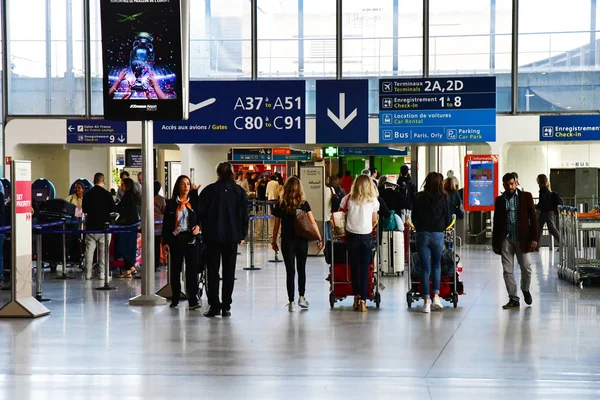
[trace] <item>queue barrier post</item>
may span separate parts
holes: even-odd
[[[36,228],[36,282],[36,300],[40,302],[47,302],[51,299],[47,299],[42,296],[43,265],[42,248],[42,237],[41,228]]]
[[[156,295],[163,297],[167,299],[172,299],[173,295],[173,290],[171,278],[171,267],[172,269],[171,260],[171,255],[169,252],[167,255],[167,284],[162,287],[161,289],[156,292]],[[187,300],[187,295],[185,291],[186,286],[184,282],[181,286],[180,300]]]
[[[255,222],[255,218],[253,215],[250,219],[250,225],[251,223],[250,232],[251,232],[250,237],[250,245],[247,249],[248,256],[247,261],[248,259],[248,266],[243,270],[252,271],[261,270],[261,268],[258,268],[254,266],[254,234]]]
[[[67,261],[66,238],[66,219],[62,217],[62,232],[63,230],[62,237],[62,274],[56,277],[55,279],[62,280],[71,280],[75,278],[73,277],[68,275],[67,268]]]
[[[104,250],[104,286],[96,288],[94,290],[105,291],[110,291],[117,290],[117,287],[110,286],[109,282],[110,270],[110,244],[109,227],[109,223],[105,223],[104,242],[105,243]],[[100,258],[98,261],[100,266]]]

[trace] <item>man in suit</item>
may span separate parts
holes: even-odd
[[[495,200],[495,208],[493,226],[492,244],[494,253],[501,255],[504,272],[504,278],[509,297],[509,301],[502,309],[520,308],[520,299],[517,293],[517,286],[514,274],[514,259],[516,255],[521,271],[521,287],[526,305],[532,305],[532,298],[530,293],[531,275],[531,264],[529,258],[529,253],[536,251],[538,236],[538,223],[535,209],[531,193],[522,191],[517,189],[517,179],[511,172],[503,176],[503,185],[505,192]]]

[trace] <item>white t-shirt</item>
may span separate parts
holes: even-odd
[[[279,183],[275,180],[271,180],[267,185],[266,192],[267,199],[271,201],[272,200],[278,200],[280,196],[280,187]]]
[[[369,234],[373,231],[372,220],[372,214],[378,212],[380,206],[378,201],[376,198],[374,201],[358,205],[353,202],[348,194],[342,201],[341,207],[347,210],[346,230],[351,233],[358,234]]]

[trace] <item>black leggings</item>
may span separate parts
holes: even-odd
[[[297,268],[298,274],[298,280],[299,294],[301,297],[305,295],[306,279],[306,264],[308,252],[308,241],[301,239],[294,239],[290,240],[282,238],[281,249],[287,273],[287,287],[288,297],[290,302],[294,302],[295,282],[295,273]]]

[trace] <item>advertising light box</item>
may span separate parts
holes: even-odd
[[[464,205],[466,211],[493,211],[496,197],[498,196],[498,155],[470,155],[465,157],[465,172]]]
[[[120,120],[179,120],[183,119],[181,13],[179,0],[101,0],[101,9],[103,66],[103,95],[105,119]]]

